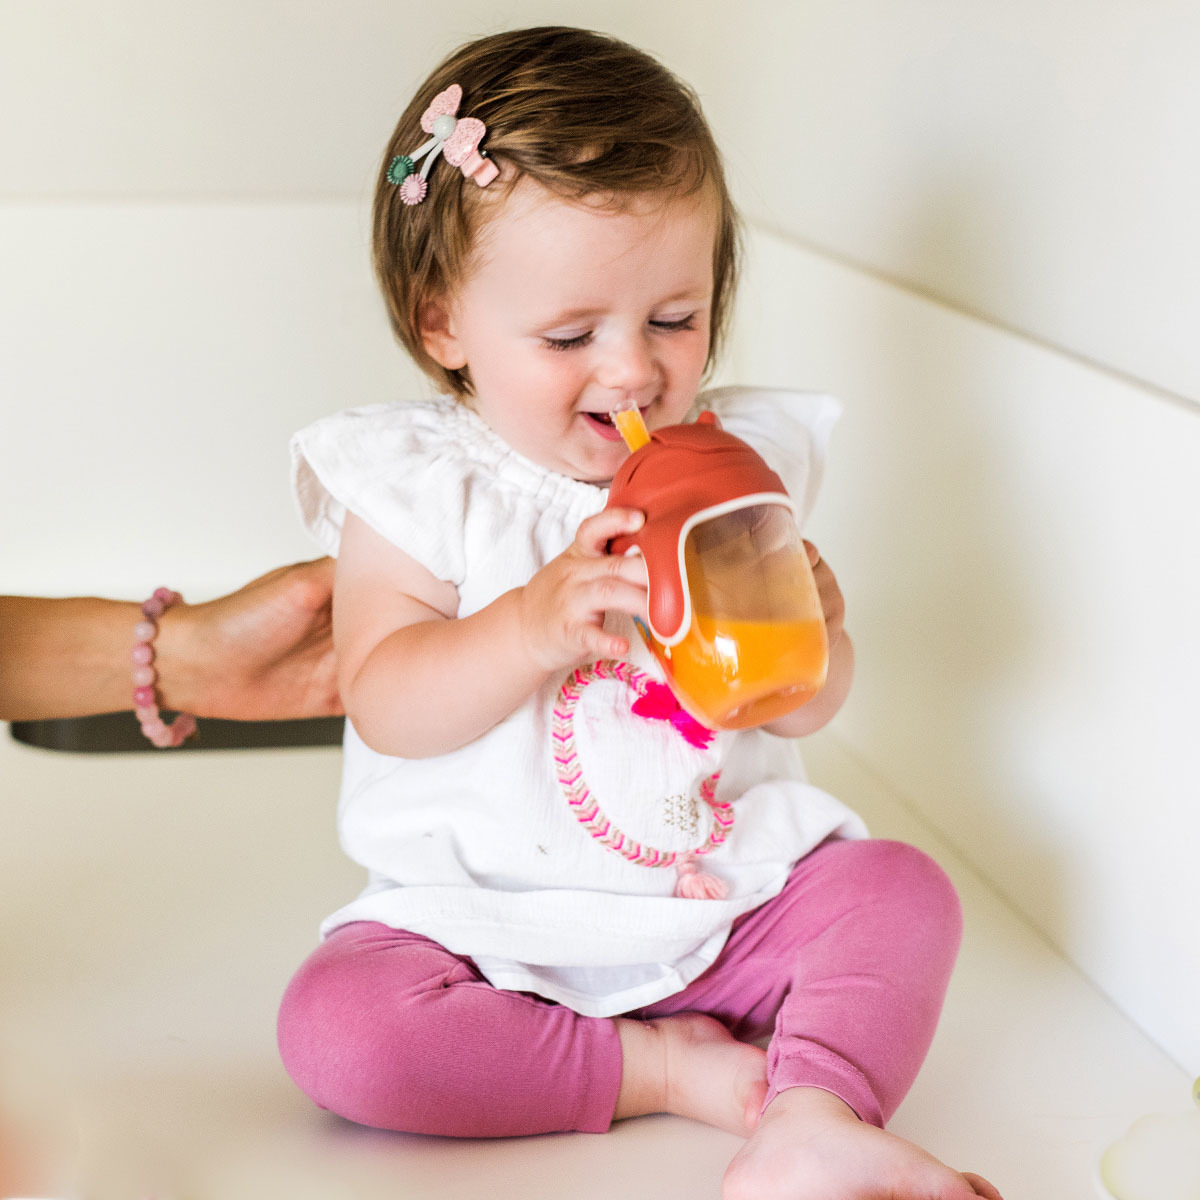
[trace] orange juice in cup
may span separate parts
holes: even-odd
[[[715,728],[738,729],[766,723],[791,711],[812,698],[824,683],[828,662],[827,637],[812,573],[789,508],[763,503],[707,520],[689,531],[684,544],[685,569],[692,609],[687,631],[674,645],[663,644],[651,635],[646,641],[662,666],[681,704],[699,720]]]

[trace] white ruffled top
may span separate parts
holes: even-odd
[[[569,721],[570,747],[589,795],[630,844],[655,848],[667,858],[703,846],[713,833],[714,809],[703,786],[719,770],[714,800],[734,820],[717,847],[699,861],[729,888],[724,900],[677,898],[675,870],[634,861],[597,834],[597,820],[573,804],[555,750],[563,748],[565,676],[549,681],[507,718],[472,742],[438,758],[409,760],[373,752],[347,721],[338,821],[342,847],[369,872],[366,890],[323,922],[322,934],[352,921],[376,921],[423,934],[473,961],[494,986],[537,993],[586,1015],[609,1016],[646,1005],[680,990],[716,960],[734,919],[779,893],[793,863],[829,836],[865,837],[863,822],[839,801],[807,783],[796,744],[759,731],[722,732],[705,749],[692,745],[668,722],[633,714],[634,680],[662,676],[627,617],[612,615],[610,625],[630,637],[632,673],[605,671],[574,689]],[[470,615],[528,579],[573,540],[580,521],[604,507],[607,489],[550,472],[513,451],[473,411],[447,396],[429,401],[370,406],[326,417],[298,433],[292,443],[294,487],[303,521],[325,552],[336,555],[347,510],[459,591],[459,615]],[[725,428],[753,445],[784,481],[802,523],[815,501],[838,404],[827,396],[760,389],[719,389],[699,398],[719,415]],[[488,686],[483,675],[460,681],[464,690]]]

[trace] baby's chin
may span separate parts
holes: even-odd
[[[615,469],[602,473],[593,473],[579,478],[580,482],[584,482],[594,486],[606,489],[610,487],[617,472]]]
[[[600,487],[609,487],[616,473],[615,470],[602,470],[579,472],[572,473],[572,477],[578,481]]]
[[[582,465],[576,464],[575,468],[566,472],[572,478],[579,482],[602,488],[608,488],[623,462],[628,456],[628,451],[622,446],[619,458],[615,461],[611,461],[589,468],[586,464]]]

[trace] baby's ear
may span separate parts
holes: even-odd
[[[427,300],[418,311],[418,328],[425,350],[439,365],[448,370],[458,370],[466,366],[466,358],[455,332],[455,326],[449,306],[440,298]]]

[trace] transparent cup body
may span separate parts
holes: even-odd
[[[669,647],[648,636],[647,644],[662,666],[683,708],[712,728],[739,729],[765,724],[796,709],[814,696],[824,683],[828,665],[828,645],[818,592],[802,541],[789,508],[769,503],[736,509],[699,522],[687,534],[684,545],[685,581],[691,601],[691,620],[683,640]]]

